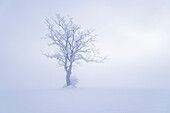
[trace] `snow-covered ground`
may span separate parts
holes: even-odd
[[[69,89],[47,90],[35,90],[5,91],[1,91],[0,94],[0,113],[170,113],[170,94],[168,90],[159,89],[82,89],[76,88],[78,89]]]

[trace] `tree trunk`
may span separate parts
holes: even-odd
[[[66,86],[72,85],[71,84],[71,80],[70,79],[72,71],[72,62],[70,62],[70,64],[69,69],[65,72],[67,73],[66,78]]]
[[[66,80],[66,86],[67,86],[71,85],[70,76],[71,76],[71,72],[69,71],[67,71]]]

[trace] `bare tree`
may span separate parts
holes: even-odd
[[[72,69],[75,64],[78,64],[82,62],[82,61],[89,62],[100,62],[104,60],[102,58],[98,56],[99,54],[97,49],[96,48],[95,43],[95,39],[93,34],[94,30],[89,29],[87,30],[83,30],[80,26],[73,23],[72,18],[68,17],[70,16],[64,17],[63,17],[58,14],[54,17],[56,18],[48,18],[47,17],[46,22],[48,29],[48,33],[45,38],[51,40],[51,43],[49,43],[49,46],[55,46],[56,48],[56,52],[53,54],[43,54],[49,58],[53,58],[57,60],[60,66],[64,67],[64,69],[66,73],[66,86],[72,85],[70,80],[72,72]]]

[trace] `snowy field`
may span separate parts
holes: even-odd
[[[35,90],[5,91],[1,91],[0,100],[0,113],[170,113],[170,94],[168,90],[159,89],[82,89],[76,88],[78,89],[69,89],[47,90]]]

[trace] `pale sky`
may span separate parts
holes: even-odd
[[[101,50],[103,56],[108,56],[108,60],[101,64],[88,64],[84,63],[74,68],[73,73],[80,81],[77,87],[92,87],[135,88],[170,88],[170,31],[170,2],[166,0],[98,0],[51,0],[45,1],[39,0],[1,0],[0,3],[0,56],[0,89],[23,88],[61,88],[65,83],[65,73],[63,68],[57,68],[57,63],[55,60],[49,59],[42,55],[41,51],[47,51],[51,49],[47,45],[48,41],[40,39],[47,33],[47,28],[44,22],[46,17],[53,17],[58,13],[64,16],[70,15],[75,23],[80,25],[84,28],[92,28],[96,30],[97,38],[96,36],[98,46]]]

